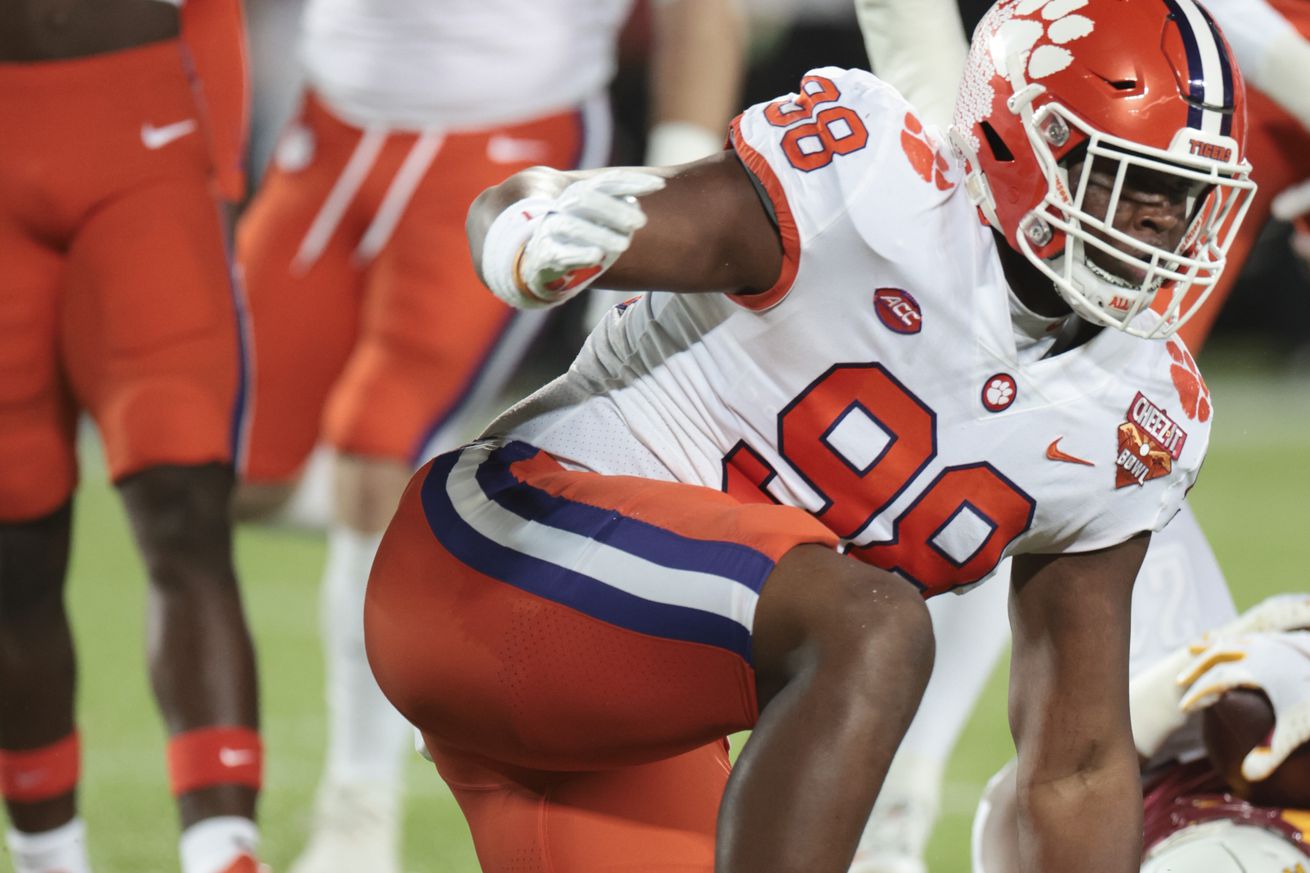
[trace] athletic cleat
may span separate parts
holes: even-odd
[[[366,870],[370,873],[400,873],[396,794],[394,790],[375,785],[325,785],[320,791],[310,837],[305,848],[289,869],[289,873],[355,873]]]
[[[849,873],[928,873],[924,857],[926,846],[937,817],[936,804],[923,794],[892,792],[888,794],[886,785],[866,826]]]
[[[902,750],[894,759],[886,775],[871,815],[866,824],[849,873],[926,873],[925,850],[937,819],[941,792],[942,763],[938,760]]]

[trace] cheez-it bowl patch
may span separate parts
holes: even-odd
[[[1127,410],[1126,419],[1117,429],[1118,449],[1115,465],[1115,488],[1121,488],[1131,485],[1141,486],[1147,481],[1167,475],[1172,469],[1172,463],[1180,457],[1187,438],[1186,432],[1160,407],[1138,392]]]

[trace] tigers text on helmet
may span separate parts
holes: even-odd
[[[1227,252],[1256,190],[1245,157],[1246,118],[1244,85],[1228,47],[1209,15],[1193,0],[1002,0],[991,8],[975,31],[957,101],[951,138],[966,162],[966,189],[985,220],[1052,281],[1074,311],[1085,319],[1145,337],[1169,337],[1199,308],[1222,274]],[[1171,250],[1118,229],[1112,223],[1129,174],[1165,177],[1186,197],[1186,229]],[[1095,176],[1110,192],[1103,215],[1085,209],[1089,182]],[[1133,321],[1149,307],[1161,317]]]
[[[1185,827],[1151,848],[1146,854],[1141,867],[1141,873],[1259,873],[1303,870],[1310,865],[1310,857],[1289,840],[1265,828],[1221,820]]]

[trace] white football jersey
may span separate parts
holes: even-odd
[[[302,19],[301,56],[309,83],[337,114],[353,123],[406,128],[477,128],[523,121],[570,108],[603,91],[615,71],[617,35],[631,6],[631,0],[309,0]]]
[[[1098,550],[1167,524],[1195,479],[1209,440],[1210,396],[1181,342],[1145,341],[1108,328],[1082,346],[1049,358],[1020,354],[1008,288],[994,240],[959,186],[961,166],[919,123],[898,93],[867,72],[822,68],[806,76],[800,94],[748,109],[733,125],[734,147],[770,199],[783,242],[785,264],[776,287],[756,296],[650,293],[600,323],[569,372],[492,423],[489,433],[523,439],[577,469],[660,478],[727,490],[743,499],[770,500],[807,509],[842,538],[850,554],[901,574],[933,593],[981,581],[1006,554]]]

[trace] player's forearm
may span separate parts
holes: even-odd
[[[745,24],[737,0],[663,0],[654,4],[655,42],[651,68],[652,126],[647,162],[653,164],[682,163],[708,155],[722,146],[730,117],[737,111],[745,60]]]
[[[1265,0],[1209,0],[1206,5],[1221,27],[1237,58],[1248,85],[1257,87],[1310,130],[1310,90],[1305,89],[1305,82],[1310,73],[1310,44],[1295,27]]]
[[[957,90],[968,48],[958,9],[955,0],[855,0],[856,11],[872,69],[878,76],[899,90],[929,122],[944,127],[950,123]]]
[[[1140,865],[1142,822],[1141,788],[1136,755],[1131,745],[1123,744],[1104,759],[1096,766],[1081,767],[1062,774],[1038,775],[1019,782],[1019,818],[1020,873],[1136,873]]]
[[[471,251],[483,282],[503,300],[517,306],[553,305],[564,300],[555,290],[576,294],[586,283],[604,276],[604,287],[616,290],[658,289],[675,292],[756,291],[773,287],[782,269],[782,248],[779,236],[743,166],[731,152],[724,152],[679,168],[607,168],[603,170],[559,172],[535,167],[480,195],[471,208],[466,225]],[[538,299],[521,299],[525,291]],[[546,300],[537,291],[548,291]]]

